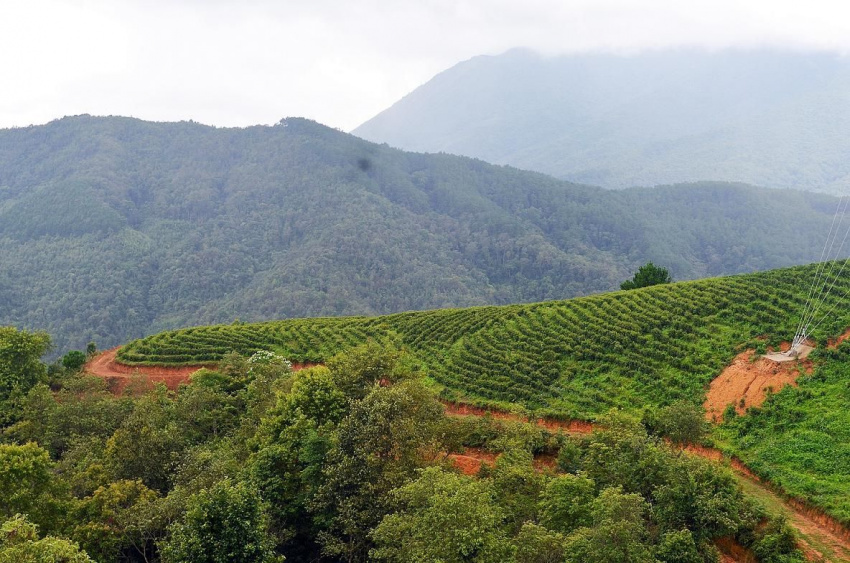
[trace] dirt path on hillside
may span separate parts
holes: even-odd
[[[84,365],[83,370],[87,373],[104,379],[112,393],[121,394],[135,379],[146,380],[146,388],[162,381],[170,390],[176,390],[180,384],[188,382],[192,374],[204,368],[215,369],[218,364],[214,363],[185,366],[132,366],[120,363],[116,357],[117,352],[120,347],[115,347],[96,356]],[[313,364],[300,364],[292,363],[292,370],[296,371],[315,365]]]
[[[769,483],[764,482],[739,460],[726,458],[719,450],[697,446],[687,446],[686,452],[720,463],[729,463],[730,467],[747,494],[760,500],[773,512],[780,512],[786,515],[791,526],[798,531],[800,546],[809,561],[828,561],[836,563],[850,560],[850,530],[831,517],[797,499],[787,499],[775,491]],[[444,402],[447,414],[458,416],[491,416],[496,419],[536,423],[540,427],[555,431],[559,430],[572,434],[586,434],[593,431],[593,424],[586,421],[547,419],[530,420],[522,415],[451,402]],[[497,456],[479,449],[469,448],[462,454],[454,454],[450,456],[459,469],[469,475],[475,475],[483,464],[493,465]],[[751,561],[746,552],[729,547],[729,551],[723,550],[727,560],[740,562]],[[544,465],[554,467],[553,459]]]
[[[162,382],[171,390],[176,390],[181,383],[188,381],[192,374],[205,367],[214,367],[214,364],[205,365],[172,367],[168,366],[130,366],[117,361],[116,356],[119,346],[101,353],[84,365],[84,371],[105,380],[111,392],[118,394],[122,393],[133,380],[141,377],[147,379],[150,384]]]

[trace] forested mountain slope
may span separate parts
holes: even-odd
[[[192,324],[320,315],[375,314],[417,309],[546,300],[613,289],[648,259],[668,267],[677,280],[811,262],[818,257],[837,203],[832,197],[713,183],[613,192],[460,157],[403,153],[305,120],[289,119],[274,127],[218,129],[193,123],[150,123],[128,118],[79,116],[41,126],[0,131],[0,323],[50,331],[59,350],[95,340],[101,348],[159,330]]]
[[[448,69],[354,131],[357,136],[410,150],[461,154],[547,173],[569,180],[616,188],[702,180],[740,181],[765,186],[844,192],[850,175],[850,164],[845,157],[850,149],[850,59],[831,54],[751,50],[700,51],[696,50],[665,50],[626,56],[593,54],[547,57],[516,49],[499,56],[479,56]]]

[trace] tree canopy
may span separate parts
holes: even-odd
[[[656,266],[651,262],[640,267],[632,279],[621,283],[620,290],[629,290],[661,284],[671,283],[672,279],[667,269]]]

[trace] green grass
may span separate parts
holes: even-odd
[[[850,342],[844,342],[838,350],[818,351],[813,354],[816,365],[814,372],[797,380],[798,387],[787,386],[771,397],[759,409],[751,409],[746,416],[736,418],[723,424],[715,433],[728,452],[737,456],[759,475],[769,480],[791,495],[803,498],[845,523],[850,525],[850,407]]]
[[[648,405],[663,405],[683,398],[701,403],[707,385],[742,347],[769,345],[791,337],[815,270],[813,265],[760,273],[679,283],[568,300],[522,305],[413,312],[377,317],[313,318],[262,323],[191,328],[158,334],[129,343],[119,353],[120,360],[132,364],[188,364],[215,361],[230,350],[246,354],[269,348],[297,362],[322,362],[338,352],[372,339],[397,341],[409,349],[443,390],[444,397],[494,405],[519,405],[545,413],[567,417],[590,418],[613,407],[635,409]],[[814,335],[823,340],[842,331],[850,322],[848,308],[841,307]],[[837,282],[827,306],[837,303],[850,288],[850,275]]]

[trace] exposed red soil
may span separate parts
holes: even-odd
[[[466,475],[477,475],[481,469],[482,465],[493,466],[500,455],[478,448],[465,448],[464,454],[450,454],[447,456],[452,462],[454,466]],[[534,456],[533,465],[538,472],[551,471],[556,467],[557,461],[556,457],[551,454],[542,454]]]
[[[724,463],[729,460],[731,468],[736,472],[749,479],[760,483],[763,481],[738,459],[734,457],[728,458],[720,451],[715,449],[693,444],[690,444],[684,447],[685,451],[713,461]]]
[[[478,474],[483,465],[493,466],[498,456],[498,455],[484,450],[480,448],[465,448],[464,454],[449,454],[448,457],[452,462],[463,474],[472,476]]]
[[[563,431],[569,433],[585,434],[593,432],[593,425],[590,421],[578,420],[563,420],[551,418],[539,418],[533,419],[519,414],[474,406],[462,403],[444,401],[443,403],[446,408],[446,413],[450,415],[471,416],[490,416],[495,419],[523,422],[533,422],[538,426],[551,431]]]
[[[748,549],[741,545],[732,538],[727,537],[716,540],[715,544],[721,552],[721,563],[759,563],[754,554]]]
[[[554,454],[539,454],[534,456],[533,464],[535,468],[539,471],[554,471],[557,465],[557,456]]]
[[[835,339],[828,339],[828,348],[835,348],[850,337],[850,327],[845,332]]]
[[[734,404],[737,412],[742,415],[747,408],[761,405],[770,392],[777,392],[786,385],[795,385],[802,369],[811,373],[812,365],[810,360],[804,360],[779,363],[762,357],[754,358],[755,350],[748,350],[736,356],[732,363],[728,366],[711,382],[704,405],[707,419],[716,422],[720,420],[723,412],[729,404]],[[781,349],[788,350],[787,345]]]
[[[100,354],[90,360],[83,368],[85,372],[105,380],[110,391],[115,394],[123,394],[132,383],[138,383],[140,392],[150,388],[157,383],[164,383],[170,390],[176,390],[180,384],[188,382],[192,374],[204,368],[214,369],[218,363],[203,364],[188,366],[132,366],[120,363],[115,356],[120,347],[115,347]],[[293,363],[291,368],[295,371],[313,366],[313,364],[297,364]]]
[[[796,514],[804,516],[809,522],[809,528],[828,532],[837,539],[834,544],[839,546],[850,562],[850,530],[832,517],[824,513],[819,509],[812,507],[803,500],[791,497],[785,499],[786,504],[793,509]]]
[[[123,364],[117,361],[116,356],[119,346],[101,353],[88,362],[84,367],[85,372],[103,379],[107,382],[110,391],[116,394],[121,394],[134,379],[147,379],[150,385],[161,382],[165,384],[169,389],[175,390],[182,383],[187,381],[192,374],[205,367],[212,367],[212,365],[170,367],[162,366],[131,366]]]
[[[806,359],[778,363],[762,357],[754,359],[755,350],[748,350],[736,356],[732,363],[711,382],[704,404],[707,420],[718,422],[723,412],[730,403],[735,405],[738,414],[742,414],[751,406],[761,406],[770,391],[777,392],[786,385],[796,385],[796,380],[802,372],[811,373],[813,368],[811,361]],[[850,327],[839,336],[828,341],[828,348],[834,348],[850,337]],[[790,342],[781,342],[779,351],[787,351],[790,347]]]
[[[465,475],[470,476],[474,476],[478,474],[482,465],[482,460],[476,457],[458,454],[449,454],[448,457],[452,462],[455,468]]]

